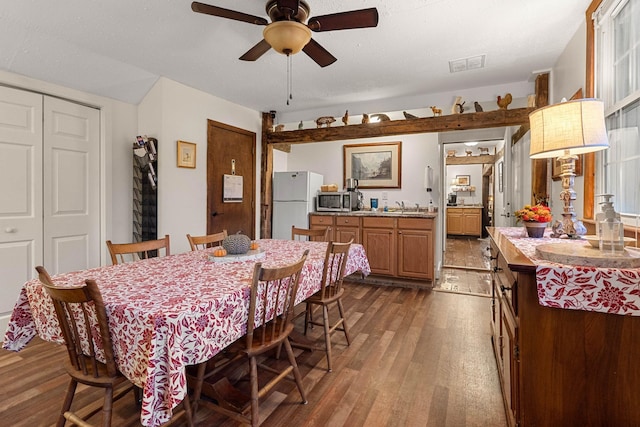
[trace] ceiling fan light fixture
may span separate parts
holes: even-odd
[[[295,54],[301,51],[309,42],[311,38],[311,31],[306,25],[293,21],[278,21],[270,24],[263,30],[263,37],[272,48],[278,52],[286,55]]]

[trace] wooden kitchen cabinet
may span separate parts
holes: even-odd
[[[518,333],[516,318],[517,298],[513,299],[516,294],[518,284],[513,274],[509,268],[503,256],[499,255],[496,247],[492,246],[491,251],[493,260],[492,291],[496,311],[492,317],[493,344],[496,357],[499,375],[502,381],[502,386],[508,424],[515,427],[519,414],[518,405],[519,348],[517,339]]]
[[[373,274],[388,276],[432,281],[434,277],[434,228],[435,220],[433,216],[408,217],[400,215],[378,214],[362,214],[310,214],[309,218],[310,228],[324,228],[331,226],[330,240],[338,242],[347,242],[351,240],[364,246],[370,265]]]
[[[334,241],[342,243],[346,243],[353,239],[353,243],[360,243],[360,218],[356,216],[336,216],[334,221],[335,225]]]
[[[309,219],[310,229],[325,229],[328,227],[332,227],[328,237],[329,240],[333,242],[335,234],[334,216],[328,215],[316,215],[310,214]]]
[[[491,241],[492,272],[491,327],[493,344],[509,427],[549,426],[640,426],[640,407],[637,403],[637,392],[640,388],[640,370],[636,367],[640,356],[640,317],[570,309],[545,307],[539,303],[536,281],[536,263],[523,254],[498,228],[488,228]]]
[[[448,207],[446,212],[447,218],[447,235],[459,235],[476,236],[480,237],[482,234],[482,208],[468,207]]]
[[[389,217],[364,217],[362,220],[362,242],[368,257],[372,273],[392,276],[396,275],[396,255],[397,251],[396,246],[395,218]]]
[[[407,218],[398,218],[397,231],[398,229],[398,276],[422,279],[433,280],[433,268],[434,264],[433,247],[433,220],[429,219]]]

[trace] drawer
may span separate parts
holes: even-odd
[[[341,226],[358,227],[359,225],[359,218],[354,216],[336,216],[335,219],[335,225],[337,226]]]
[[[509,268],[503,256],[498,253],[498,258],[494,262],[494,278],[496,286],[496,290],[511,308],[515,316],[518,316],[517,284],[516,276],[513,273]]]
[[[320,226],[332,226],[333,224],[333,216],[327,215],[310,215],[310,224],[311,226],[315,225]]]
[[[371,217],[363,217],[362,220],[362,228],[388,228],[392,229],[395,228],[395,218]]]
[[[427,230],[431,230],[433,227],[433,220],[425,218],[398,218],[398,228],[401,229]]]

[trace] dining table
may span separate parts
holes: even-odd
[[[296,303],[301,303],[320,289],[327,243],[319,242],[265,239],[256,240],[259,247],[251,256],[230,256],[218,259],[212,256],[213,249],[208,249],[53,275],[53,282],[59,286],[81,286],[87,278],[95,280],[101,292],[107,312],[117,366],[132,383],[143,390],[140,421],[142,425],[154,427],[171,420],[174,408],[187,396],[186,366],[205,362],[245,334],[249,308],[250,288],[256,261],[269,268],[279,267],[297,262],[307,248],[309,253],[300,276],[299,286],[296,296]],[[51,300],[38,280],[34,279],[24,284],[14,308],[4,337],[3,348],[18,352],[37,335],[44,340],[63,344],[63,340]],[[363,245],[351,244],[344,276],[359,272],[366,276],[371,272]]]

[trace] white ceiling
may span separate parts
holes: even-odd
[[[337,62],[322,69],[302,52],[293,57],[293,101],[286,106],[286,58],[271,50],[255,62],[239,61],[239,57],[262,38],[263,27],[192,12],[188,0],[1,0],[0,5],[0,69],[135,104],[139,103],[158,78],[162,76],[258,111],[275,110],[286,113],[335,108],[363,101],[377,103],[379,111],[385,111],[385,99],[416,99],[416,95],[445,92],[528,80],[532,72],[551,68],[585,18],[585,11],[591,0],[308,0],[312,16],[372,7],[379,10],[379,26],[375,28],[313,33],[313,38],[338,58]],[[266,18],[265,0],[202,0],[206,3]],[[448,61],[483,54],[487,55],[485,69],[450,73]],[[427,100],[420,106],[407,105],[407,109],[429,105]]]

